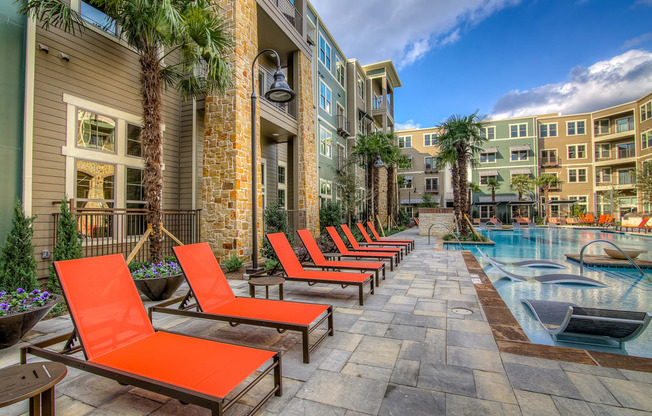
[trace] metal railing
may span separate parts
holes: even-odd
[[[633,147],[630,147],[626,148],[618,148],[617,154],[617,158],[620,159],[628,158],[632,158],[636,156],[635,148]]]
[[[303,16],[294,6],[289,0],[269,0],[275,5],[298,32],[301,36],[303,33]]]
[[[78,234],[82,243],[82,249],[84,257],[92,257],[113,254],[123,254],[127,256],[140,240],[147,229],[147,210],[143,209],[80,208],[72,208],[72,214],[77,223]],[[185,244],[197,243],[200,239],[200,210],[164,210],[162,214],[162,221],[165,228]],[[162,256],[173,256],[172,247],[177,244],[170,238],[164,235],[162,243]],[[149,259],[149,241],[146,241],[134,260],[145,261]],[[56,246],[57,226],[60,213],[53,213],[53,228],[52,247]]]
[[[430,240],[431,235],[430,234],[432,227],[438,225],[442,226],[448,230],[450,234],[454,236],[458,243],[460,247],[460,250],[463,250],[463,246],[461,242],[457,236],[449,226],[443,223],[439,222],[436,222],[431,224],[428,230],[428,243],[430,246],[431,238]],[[457,222],[455,222],[455,225],[457,229]],[[441,244],[443,249],[443,244],[447,243],[445,242]]]
[[[559,164],[559,159],[555,156],[550,156],[548,157],[542,157],[541,160],[541,166],[545,167],[558,166]]]
[[[268,103],[291,116],[291,117],[296,118],[296,100],[291,101],[287,103],[278,103],[270,101],[265,98],[264,93],[269,90],[274,80],[274,72],[271,70],[259,64],[259,75],[258,79],[259,83],[259,96]]]
[[[600,239],[596,239],[585,244],[582,248],[580,252],[580,275],[584,274],[583,273],[583,266],[584,268],[583,259],[584,251],[589,245],[600,242],[601,243],[606,243],[611,245],[614,247],[632,263],[635,267],[640,272],[641,276],[646,276],[651,283],[652,279],[644,273],[644,271],[636,264],[632,258],[613,242],[608,240]]]
[[[337,115],[337,133],[345,137],[349,136],[351,131],[350,124],[347,117],[343,115]]]

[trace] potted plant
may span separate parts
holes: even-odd
[[[0,291],[0,348],[8,347],[15,344],[39,321],[61,300],[61,295],[51,295],[47,292],[42,292],[38,289],[28,292],[21,288],[19,288],[12,292]]]
[[[174,261],[165,260],[158,263],[145,263],[129,264],[135,284],[139,291],[153,301],[165,300],[171,297],[179,287],[183,281],[183,274],[179,265]]]

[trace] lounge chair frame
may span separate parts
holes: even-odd
[[[396,247],[376,247],[361,243],[356,240],[353,234],[346,224],[342,224],[341,227],[347,238],[349,245],[349,250],[353,252],[361,251],[362,252],[374,252],[397,253],[399,262],[404,258],[404,248]],[[405,253],[408,251],[405,249]],[[387,250],[389,251],[382,251]]]
[[[361,223],[356,223],[357,228],[361,233],[364,240],[357,243],[362,246],[377,247],[387,247],[400,248],[405,250],[404,254],[406,255],[411,252],[412,243],[407,241],[391,240],[390,239],[374,241],[366,231]]]
[[[344,246],[347,250],[347,252],[342,252],[337,246],[338,253],[333,253],[333,255],[329,255],[329,257],[333,257],[339,260],[343,257],[348,258],[353,258],[357,260],[366,259],[377,259],[381,261],[389,260],[390,267],[390,271],[394,271],[394,267],[395,263],[398,267],[399,261],[399,257],[398,253],[388,253],[382,254],[378,252],[375,253],[371,252],[356,252],[349,250],[344,242],[340,236],[340,240]],[[331,231],[328,229],[332,227],[327,227],[327,230],[330,236]],[[332,231],[337,234],[336,230]],[[331,239],[334,237],[331,234]],[[333,240],[336,245],[338,244]]]
[[[384,238],[379,236],[376,229],[371,221],[367,221],[366,224],[373,236],[378,242],[389,241],[397,241],[406,242],[410,243],[410,251],[414,250],[415,246],[415,240],[411,239],[393,239],[390,237],[386,237]]]

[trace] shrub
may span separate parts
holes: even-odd
[[[61,202],[61,206],[60,213],[57,225],[56,238],[56,242],[53,253],[53,261],[57,261],[78,259],[83,257],[81,241],[78,231],[78,224],[71,212],[67,198],[64,198]],[[50,292],[60,294],[62,293],[59,281],[54,270],[54,263],[49,266],[49,278],[47,286]],[[63,305],[59,304],[56,310],[60,309]]]
[[[242,268],[243,262],[235,253],[223,263],[225,267],[228,272],[234,272],[239,270]]]
[[[342,210],[340,204],[328,201],[325,206],[321,207],[319,213],[321,234],[326,233],[326,226],[336,226],[342,224]]]
[[[411,218],[410,217],[405,209],[401,208],[398,213],[398,222],[399,226],[406,226],[411,222]]]
[[[12,229],[8,235],[4,246],[0,254],[0,288],[10,292],[20,288],[30,292],[39,286],[37,278],[37,265],[34,256],[34,246],[32,243],[33,231],[32,224],[37,216],[26,217],[20,200],[16,199],[14,210],[14,217],[12,220]]]
[[[279,262],[276,260],[269,260],[265,263],[264,270],[267,270],[265,271],[271,270],[275,268],[279,265]]]
[[[280,232],[284,233],[290,244],[293,245],[293,240],[288,221],[287,213],[282,205],[278,203],[269,206],[264,212],[263,218],[265,225],[265,234],[271,234]],[[272,260],[277,260],[277,257],[272,247],[267,238],[263,238],[263,241],[261,249],[261,254],[266,258]]]

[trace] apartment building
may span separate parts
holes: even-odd
[[[403,154],[407,155],[411,162],[409,166],[399,169],[399,196],[400,206],[405,209],[412,218],[416,212],[416,207],[422,203],[425,195],[443,207],[452,205],[453,195],[450,186],[451,181],[450,174],[450,169],[439,169],[435,160],[439,150],[435,143],[439,133],[439,128],[426,128],[424,129],[411,129],[397,131],[398,144]]]

